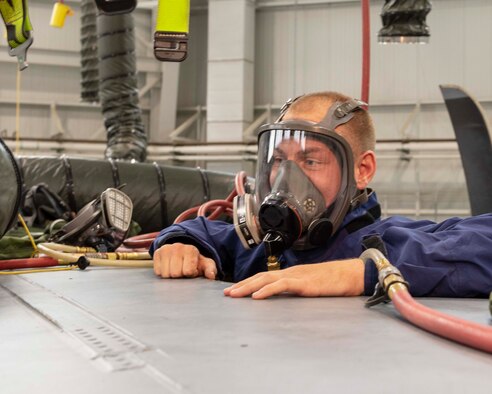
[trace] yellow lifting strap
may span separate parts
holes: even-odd
[[[169,61],[178,62],[183,61],[187,57],[190,7],[190,0],[158,0],[158,4],[156,26],[154,36],[154,54],[156,58],[161,61]]]
[[[28,66],[26,62],[27,50],[33,42],[32,27],[29,16],[27,4],[27,0],[0,0],[0,11],[6,27],[8,44],[10,48],[9,53],[10,56],[17,56],[20,71],[24,69]]]

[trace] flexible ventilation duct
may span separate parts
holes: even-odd
[[[98,196],[108,187],[118,187],[125,184],[122,190],[132,199],[134,207],[133,219],[141,226],[143,232],[155,232],[171,224],[177,216],[188,208],[199,205],[209,200],[226,198],[234,188],[234,175],[189,168],[163,166],[156,163],[132,163],[124,161],[76,159],[77,158],[20,157],[18,161],[23,177],[26,190],[39,183],[46,183],[50,190],[56,193],[76,212],[86,204]],[[14,173],[8,175],[9,182],[1,184],[2,189],[11,190],[16,184]]]
[[[99,102],[99,67],[97,43],[97,27],[96,20],[97,8],[93,0],[82,0],[81,5],[81,97],[82,101],[92,103]]]
[[[130,13],[109,16],[101,13],[97,16],[99,70],[99,93],[105,125],[107,132],[108,145],[105,154],[107,158],[118,160],[135,160],[140,162],[144,161],[146,157],[147,139],[141,117],[137,87],[134,28],[133,17]]]
[[[382,10],[381,16],[383,25],[382,29],[378,32],[378,41],[382,43],[424,43],[428,42],[430,34],[429,29],[426,23],[426,17],[431,10],[431,4],[429,0],[386,0]]]
[[[0,215],[0,239],[13,224],[17,215],[21,198],[22,186],[22,181],[20,173],[14,157],[5,143],[0,139]]]

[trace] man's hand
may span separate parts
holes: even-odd
[[[192,245],[187,245],[180,243],[166,244],[155,251],[153,258],[155,275],[165,278],[176,278],[187,277],[192,278],[200,276],[204,276],[209,279],[215,279],[217,273],[217,269],[214,260],[205,257],[200,254],[198,249]]]
[[[277,271],[273,271],[260,273],[224,289],[224,295],[232,297],[242,297],[251,295],[255,299],[262,299],[285,292],[307,297],[332,296],[357,296],[362,294],[364,290],[364,263],[359,258],[315,264],[300,265]]]

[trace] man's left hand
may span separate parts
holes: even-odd
[[[224,289],[224,295],[232,297],[242,297],[251,295],[253,299],[264,299],[274,295],[286,292],[300,296],[309,297],[332,296],[357,296],[362,294],[364,290],[364,262],[359,259],[351,259],[314,264],[300,265],[277,271],[262,272]]]

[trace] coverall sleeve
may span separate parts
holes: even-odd
[[[185,221],[179,224],[175,224],[162,230],[156,238],[150,248],[149,253],[153,256],[154,252],[164,244],[181,243],[193,245],[198,248],[201,254],[206,257],[211,258],[215,261],[218,271],[218,279],[223,279],[229,276],[233,269],[235,250],[238,240],[233,225],[222,221],[211,221],[200,217],[192,220]]]
[[[421,227],[420,222],[393,223],[377,231],[387,246],[389,261],[398,268],[410,285],[410,293],[416,296],[455,297],[487,297],[492,290],[492,214],[485,214],[464,219],[452,218],[438,224],[427,224]],[[365,279],[365,294],[371,294],[377,281],[377,271],[373,264],[366,266]]]

